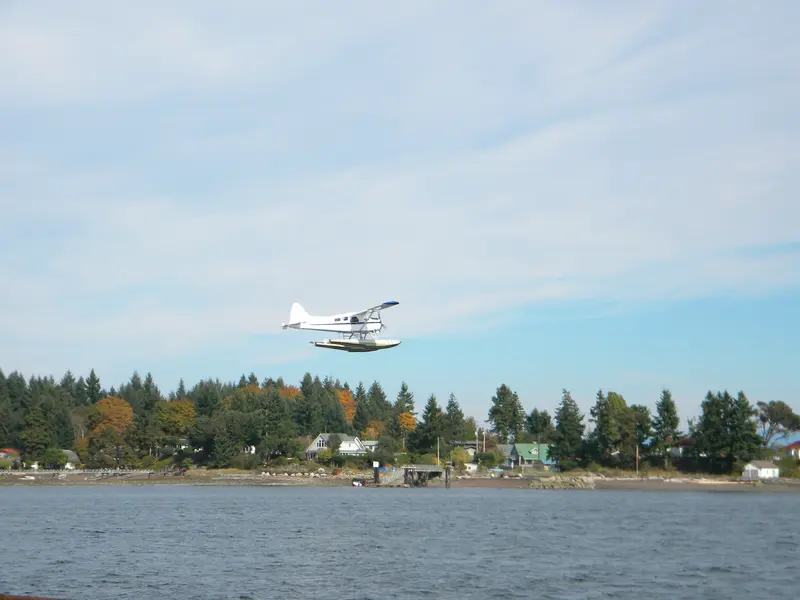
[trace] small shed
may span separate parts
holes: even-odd
[[[756,480],[773,479],[779,478],[779,467],[770,461],[756,461],[752,461],[746,464],[743,470],[742,479],[750,481]]]

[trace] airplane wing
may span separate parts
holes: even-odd
[[[396,305],[400,303],[396,301],[390,301],[377,305],[356,313],[354,314],[361,320],[367,320],[373,316],[376,313],[388,308]]]

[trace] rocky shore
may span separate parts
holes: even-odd
[[[590,477],[572,476],[550,476],[548,477],[536,477],[530,480],[528,484],[528,488],[535,489],[551,490],[558,489],[595,489],[595,479]]]
[[[135,471],[27,472],[5,472],[0,475],[0,486],[19,485],[220,485],[297,486],[351,486],[354,479],[372,480],[374,472],[345,469],[340,471],[322,468],[282,468],[265,468],[261,471],[242,471],[231,469],[192,469],[184,474],[159,472]],[[766,482],[746,482],[732,478],[690,477],[605,476],[595,473],[546,473],[525,476],[457,475],[450,479],[451,488],[501,488],[535,490],[649,491],[668,492],[747,492],[752,493],[769,492],[800,493],[800,480],[783,479]],[[436,478],[429,481],[429,487],[445,487],[444,479]],[[394,483],[402,484],[402,479]]]

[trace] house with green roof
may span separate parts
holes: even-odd
[[[554,465],[555,461],[550,456],[550,445],[539,443],[515,443],[512,447],[510,455],[511,464],[515,466],[540,464],[549,465]]]

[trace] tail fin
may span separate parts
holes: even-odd
[[[289,324],[297,324],[307,320],[309,316],[303,307],[298,303],[293,303],[291,307],[289,319]]]

